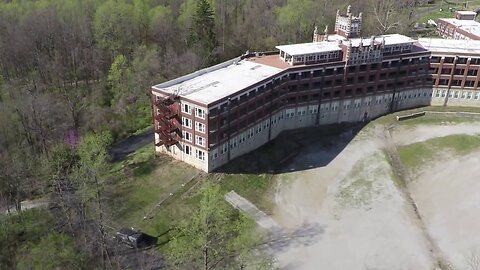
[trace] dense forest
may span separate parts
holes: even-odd
[[[240,55],[246,51],[269,51],[279,44],[310,41],[314,25],[322,29],[328,24],[332,30],[337,9],[344,9],[351,3],[354,13],[362,12],[365,19],[363,27],[365,35],[393,32],[407,33],[412,24],[417,1],[403,0],[354,0],[350,1],[310,0],[2,0],[0,4],[0,209],[2,213],[10,206],[20,207],[20,201],[47,195],[58,201],[55,211],[35,211],[10,218],[0,217],[0,269],[17,268],[30,269],[42,264],[44,269],[59,268],[116,268],[108,259],[103,221],[108,210],[102,200],[104,183],[108,183],[109,158],[108,145],[149,127],[151,122],[149,87],[153,85],[193,71]]]

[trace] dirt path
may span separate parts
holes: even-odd
[[[225,195],[225,200],[229,203],[234,207],[242,211],[251,218],[256,221],[259,226],[269,231],[274,231],[280,229],[280,226],[270,217],[260,210],[254,205],[249,201],[236,193],[236,192],[232,190]]]
[[[391,131],[385,128],[382,138],[385,144],[384,148],[390,161],[391,166],[394,173],[401,183],[399,186],[399,190],[409,205],[408,209],[411,214],[412,221],[415,222],[422,232],[424,237],[428,244],[429,249],[431,253],[431,258],[439,269],[446,268],[449,264],[441,250],[438,246],[436,241],[433,240],[425,224],[423,219],[418,210],[417,205],[410,192],[412,180],[400,159],[396,146],[392,138]]]

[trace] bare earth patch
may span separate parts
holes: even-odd
[[[472,256],[480,260],[480,235],[479,231],[480,225],[480,150],[466,156],[441,159],[424,170],[412,185],[411,192],[419,211],[432,238],[437,244],[455,269],[476,269],[471,267]]]
[[[431,269],[433,264],[427,243],[416,223],[410,207],[397,188],[392,178],[392,171],[382,151],[382,142],[370,136],[359,136],[325,166],[305,171],[294,172],[280,176],[278,180],[279,184],[276,196],[276,208],[274,217],[280,225],[294,230],[306,226],[319,225],[324,229],[302,245],[289,246],[278,249],[274,252],[280,267],[286,269]],[[336,156],[328,151],[312,148],[320,158],[325,155]]]

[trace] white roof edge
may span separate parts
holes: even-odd
[[[163,88],[169,87],[180,83],[191,79],[202,75],[222,68],[229,66],[241,60],[241,57],[236,57],[238,58],[231,59],[216,65],[196,71],[192,73],[188,74],[166,82],[152,86],[153,89],[160,90]]]
[[[457,13],[462,14],[475,15],[478,14],[474,11],[457,11]]]

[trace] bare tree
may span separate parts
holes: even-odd
[[[372,8],[373,14],[377,23],[377,29],[381,34],[385,34],[392,30],[398,28],[401,22],[400,19],[400,11],[401,7],[398,0],[371,0],[370,4]]]

